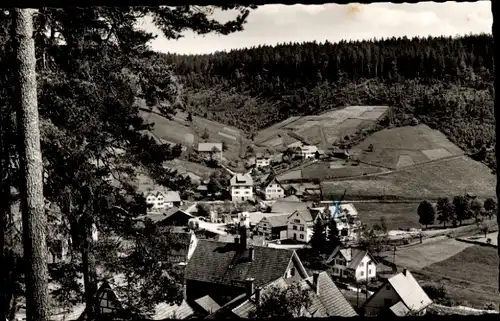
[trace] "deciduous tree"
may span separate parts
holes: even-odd
[[[443,223],[444,227],[446,227],[446,223],[453,221],[454,212],[453,205],[451,204],[449,199],[445,197],[446,198],[439,198],[437,202],[436,208],[438,216],[437,215],[437,220],[441,223]]]
[[[425,225],[426,227],[429,225],[434,223],[435,215],[435,209],[433,205],[429,202],[425,200],[419,204],[419,205],[417,209],[417,213],[419,217],[419,223]]]

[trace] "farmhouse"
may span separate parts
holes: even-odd
[[[269,175],[262,185],[265,195],[265,199],[268,200],[280,199],[285,197],[285,189],[280,183],[274,176],[275,175]]]
[[[300,287],[308,291],[311,300],[310,305],[301,307],[303,312],[301,316],[307,317],[320,318],[335,316],[342,317],[353,317],[358,315],[331,279],[326,272],[316,273],[300,282]],[[280,278],[260,288],[248,287],[246,292],[222,307],[209,318],[237,318],[248,319],[256,308],[265,298],[272,288],[285,289],[291,286],[284,278]]]
[[[171,208],[175,206],[177,207],[183,205],[179,193],[176,191],[165,191],[167,192],[159,191],[150,191],[146,193],[146,202],[148,206],[151,206],[151,211],[154,212],[158,212],[158,211]]]
[[[402,272],[388,279],[364,304],[365,315],[377,315],[386,314],[399,316],[416,315],[424,315],[428,306],[433,302],[406,268]]]
[[[345,279],[353,280],[358,282],[368,279],[376,278],[376,260],[368,251],[355,248],[346,248],[342,249],[339,245],[332,253],[327,260],[326,263],[332,267],[334,276]]]
[[[247,228],[240,228],[240,238],[236,238],[234,243],[227,243],[204,240],[200,240],[185,270],[185,288],[187,301],[190,302],[208,295],[220,305],[225,304],[240,295],[245,293],[248,286],[261,287],[281,277],[290,280],[300,280],[308,277],[307,273],[295,251],[266,247],[248,246]]]
[[[198,146],[197,150],[199,154],[206,155],[216,155],[216,158],[220,160],[223,156],[223,144],[221,143],[199,143]]]
[[[317,219],[322,219],[321,212],[317,211],[312,211],[309,209],[304,210],[297,210],[291,214],[288,218],[287,226],[287,238],[306,243],[310,242],[313,232],[313,226]]]
[[[304,159],[315,158],[316,154],[316,153],[318,150],[318,148],[316,146],[312,145],[305,145],[300,147],[301,153],[301,155]]]
[[[262,218],[256,226],[254,230],[257,234],[265,236],[266,240],[270,240],[285,239],[287,238],[288,214],[276,215],[271,214]]]
[[[341,238],[351,240],[356,238],[359,230],[361,228],[357,210],[352,203],[345,203],[343,204],[335,204],[330,206],[329,209],[337,224],[337,228],[340,232]]]
[[[234,202],[252,200],[254,199],[253,192],[253,181],[252,177],[248,174],[236,174],[231,178],[230,182],[230,186],[232,201]]]

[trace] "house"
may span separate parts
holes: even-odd
[[[358,213],[356,209],[353,204],[349,203],[342,204],[334,204],[329,207],[329,211],[334,218],[337,224],[337,228],[339,231],[342,240],[352,240],[357,238],[358,231],[361,229],[361,223],[358,217]]]
[[[173,232],[169,243],[170,247],[170,254],[173,263],[176,263],[181,266],[185,266],[188,262],[192,255],[198,243],[198,239],[192,230],[188,232]]]
[[[303,159],[307,159],[314,158],[316,157],[316,153],[318,150],[318,148],[316,146],[312,145],[304,145],[300,147],[301,155]]]
[[[255,160],[255,161],[256,168],[267,167],[265,166],[270,166],[271,162],[271,156],[263,153],[256,153]]]
[[[288,218],[288,214],[275,215],[271,214],[264,217],[259,222],[254,229],[255,233],[258,235],[262,235],[268,240],[277,240],[286,239],[287,237]]]
[[[250,174],[236,174],[231,178],[230,183],[230,188],[232,200],[234,202],[245,201],[254,199],[253,192],[253,180]]]
[[[110,319],[114,316],[127,318],[130,314],[126,307],[126,298],[122,297],[118,288],[125,286],[124,276],[119,275],[107,280],[101,282],[96,295],[99,300],[99,309],[98,313],[102,316],[106,316]],[[153,315],[146,320],[162,320],[170,318],[181,319],[185,319],[193,315],[194,311],[184,299],[180,305],[164,303],[160,303],[155,306],[154,309]],[[85,304],[82,304],[83,307],[75,306],[81,313],[77,320],[86,320]],[[59,320],[72,320],[64,316]]]
[[[306,243],[310,242],[313,232],[313,227],[316,221],[323,218],[320,211],[313,211],[300,209],[295,211],[290,215],[288,216],[287,227],[287,238]]]
[[[317,318],[332,317],[332,316],[343,317],[353,317],[358,315],[346,299],[326,272],[315,272],[314,275],[300,281],[300,286],[309,292],[311,301],[309,305],[303,305],[301,316]],[[263,302],[273,289],[287,290],[292,284],[283,278],[280,278],[260,288],[249,286],[246,292],[217,310],[209,319],[226,318],[240,318],[247,319],[251,317],[251,313]]]
[[[264,190],[265,198],[267,200],[280,199],[285,197],[285,189],[275,177],[274,175],[269,175],[265,181],[261,185]]]
[[[377,315],[386,314],[399,316],[418,315],[425,315],[427,307],[432,304],[432,301],[407,269],[404,269],[403,272],[389,278],[363,305],[365,315]]]
[[[335,277],[354,280],[357,282],[366,281],[367,278],[372,279],[376,277],[377,272],[376,268],[377,262],[373,256],[366,250],[355,248],[342,248],[339,246],[334,250],[326,261],[328,265],[332,266],[333,274]]]
[[[200,239],[196,248],[185,269],[185,285],[187,302],[191,302],[208,295],[221,306],[245,292],[250,281],[253,287],[260,287],[280,278],[291,280],[300,280],[308,277],[307,273],[295,251],[291,250],[256,246],[248,246],[247,228],[240,228],[240,237],[235,239],[234,243],[219,242]]]
[[[217,159],[221,160],[223,157],[223,144],[221,143],[199,143],[198,145],[197,152],[203,155],[210,155],[210,156],[214,155]]]
[[[167,192],[159,191],[150,191],[146,193],[146,201],[147,205],[151,207],[150,212],[156,212],[164,209],[168,209],[176,206],[177,207],[183,205],[179,193],[176,191],[165,191]]]

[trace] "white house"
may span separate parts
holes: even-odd
[[[340,278],[353,279],[357,282],[366,281],[367,278],[372,279],[376,277],[376,260],[368,251],[355,248],[348,248],[342,249],[338,246],[328,258],[326,262],[329,265],[333,267],[333,275]]]
[[[252,200],[254,199],[253,190],[253,180],[249,173],[245,174],[237,174],[232,177],[230,181],[230,190],[233,203],[234,202]]]
[[[198,153],[203,154],[209,154],[211,155],[212,153],[216,155],[218,159],[222,159],[223,155],[223,144],[221,143],[199,143],[197,149]]]
[[[310,241],[313,233],[313,226],[317,219],[321,219],[321,213],[317,211],[303,210],[295,210],[288,218],[287,225],[287,238],[307,243]]]
[[[417,315],[424,315],[428,306],[432,304],[432,300],[428,296],[408,270],[404,269],[403,272],[393,276],[386,281],[364,304],[365,315],[370,316],[374,316],[386,313],[390,315],[402,316]]]
[[[270,166],[271,160],[271,158],[265,157],[258,157],[260,158],[256,158],[256,162],[255,163],[257,168],[266,167],[266,166]]]
[[[273,175],[270,175],[263,184],[262,187],[264,188],[265,198],[266,200],[270,200],[281,199],[285,197],[285,189]]]
[[[301,155],[304,159],[315,158],[316,154],[316,153],[318,150],[316,146],[312,145],[305,145],[300,147],[301,153]]]
[[[151,206],[150,211],[154,212],[172,208],[175,206],[177,207],[182,205],[182,201],[178,192],[176,191],[165,191],[167,192],[159,191],[151,191],[146,193],[146,201],[147,205]]]

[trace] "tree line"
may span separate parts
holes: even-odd
[[[314,42],[281,44],[274,46],[263,46],[204,55],[164,55],[165,61],[172,64],[174,70],[184,85],[183,99],[186,103],[186,109],[193,114],[238,127],[250,133],[279,122],[291,116],[309,115],[348,105],[387,105],[392,107],[391,125],[408,125],[413,118],[443,132],[453,142],[480,161],[484,162],[494,169],[496,162],[494,155],[493,76],[493,40],[491,35],[481,34],[461,37],[396,38],[360,41],[344,41],[337,43],[318,43]]]
[[[443,225],[445,227],[449,223],[454,227],[461,226],[464,221],[473,219],[475,223],[479,223],[486,219],[492,219],[493,216],[497,215],[497,202],[491,198],[486,199],[482,203],[474,197],[467,195],[457,195],[451,201],[446,197],[437,199],[436,206],[425,200],[420,203],[417,209],[417,214],[419,217],[419,223],[426,226],[431,225],[436,221]]]

